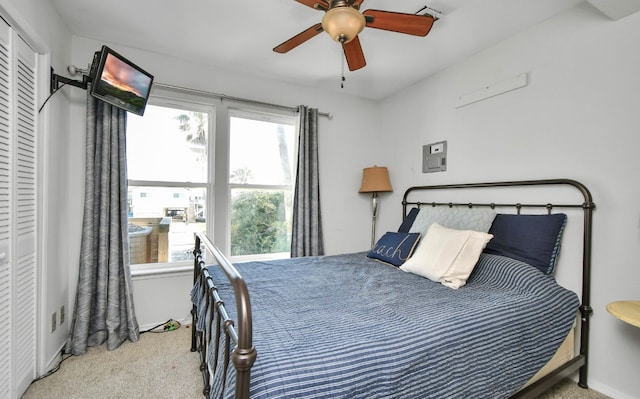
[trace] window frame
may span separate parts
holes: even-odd
[[[198,188],[204,189],[206,198],[205,204],[207,212],[206,232],[209,236],[213,230],[213,195],[215,191],[213,173],[215,132],[216,134],[216,106],[213,102],[201,101],[195,101],[177,93],[167,95],[157,94],[152,91],[147,104],[149,105],[183,110],[187,112],[199,112],[207,114],[208,118],[207,145],[207,181],[195,183],[188,181],[136,180],[127,178],[127,187],[137,187]],[[131,264],[130,268],[133,276],[179,272],[192,269],[193,263],[190,259],[181,261],[176,261],[149,263]]]
[[[273,184],[260,184],[252,183],[248,184],[236,183],[231,183],[230,178],[230,165],[227,175],[227,180],[228,204],[227,208],[228,216],[228,252],[230,261],[234,262],[243,261],[281,259],[285,259],[290,257],[290,251],[264,254],[239,255],[231,256],[231,232],[230,232],[232,208],[232,190],[237,189],[259,190],[270,191],[290,191],[292,196],[295,194],[295,186],[297,170],[296,164],[299,148],[299,119],[294,115],[287,112],[283,112],[245,107],[234,107],[228,109],[227,118],[229,120],[228,129],[229,144],[228,148],[229,166],[231,161],[231,138],[232,134],[230,126],[230,122],[233,117],[253,120],[256,121],[290,125],[294,127],[293,153],[294,161],[291,185]]]

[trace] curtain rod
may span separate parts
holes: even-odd
[[[228,100],[255,105],[267,106],[272,108],[276,108],[295,112],[299,111],[297,107],[293,107],[270,103],[260,101],[237,97],[211,92],[172,85],[161,83],[154,83],[155,86],[159,86],[161,88],[176,90],[189,93],[199,94],[224,100]],[[333,115],[330,113],[322,112],[318,112],[318,115],[332,119]]]

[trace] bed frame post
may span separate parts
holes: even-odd
[[[583,204],[584,214],[583,261],[583,275],[582,298],[582,304],[579,309],[581,313],[581,340],[580,353],[585,359],[584,365],[580,368],[578,385],[583,388],[588,388],[587,378],[588,380],[589,334],[590,317],[594,311],[590,305],[591,258],[592,240],[592,213],[595,207],[590,194],[586,187],[582,186],[582,190],[585,197],[585,203]]]
[[[200,239],[196,234],[195,239],[195,244],[193,252],[194,257],[193,278],[193,284],[195,285],[197,281],[200,272],[199,263],[200,248],[201,244]],[[191,346],[190,351],[193,352],[197,351],[197,334],[196,330],[197,316],[197,308],[195,303],[193,303],[191,311],[192,322],[191,339]]]

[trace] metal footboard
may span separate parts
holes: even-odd
[[[252,344],[252,322],[251,309],[248,291],[245,282],[239,273],[203,233],[195,233],[194,262],[194,284],[200,284],[200,292],[204,297],[206,314],[199,314],[198,309],[194,302],[192,309],[192,340],[191,351],[198,351],[200,355],[200,369],[202,373],[204,387],[203,394],[208,397],[210,392],[212,374],[216,372],[221,356],[223,356],[223,385],[226,381],[227,366],[231,360],[236,371],[235,398],[242,399],[249,397],[249,390],[250,370],[258,354]],[[229,317],[224,303],[218,294],[216,283],[205,267],[203,246],[205,251],[212,255],[216,263],[223,271],[234,290],[238,317],[236,329],[234,320]],[[207,321],[203,329],[197,329],[198,321],[203,315]],[[209,361],[209,352],[213,350],[213,361]],[[234,349],[230,352],[231,343],[235,344]]]

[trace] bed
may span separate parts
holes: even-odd
[[[480,398],[535,397],[569,375],[579,372],[579,386],[587,388],[589,321],[592,213],[595,207],[588,189],[577,181],[564,179],[409,187],[404,194],[400,229],[383,235],[372,250],[350,254],[231,264],[204,234],[196,235],[194,253],[194,284],[191,292],[193,325],[191,350],[199,352],[205,397],[214,398],[446,398],[469,397]],[[580,249],[579,283],[580,299],[575,292],[558,284],[546,252],[542,269],[513,240],[519,235],[532,242],[543,236],[536,226],[542,220],[556,223],[556,242],[551,244],[551,263],[555,267],[565,224],[579,221]],[[411,268],[424,265],[422,255],[433,254],[442,237],[458,237],[467,234],[451,259],[455,265],[465,259],[466,274],[451,265],[443,275],[434,277]],[[556,202],[538,201],[540,188],[557,188],[573,200]],[[481,196],[472,195],[474,202],[441,200],[443,193],[477,193]],[[481,201],[476,198],[510,189],[509,201]],[[512,201],[510,195],[533,188],[533,202]],[[400,248],[417,235],[408,253]],[[437,263],[447,258],[449,251],[443,249]],[[460,255],[474,246],[472,257]],[[571,212],[581,215],[572,219],[565,216]]]

